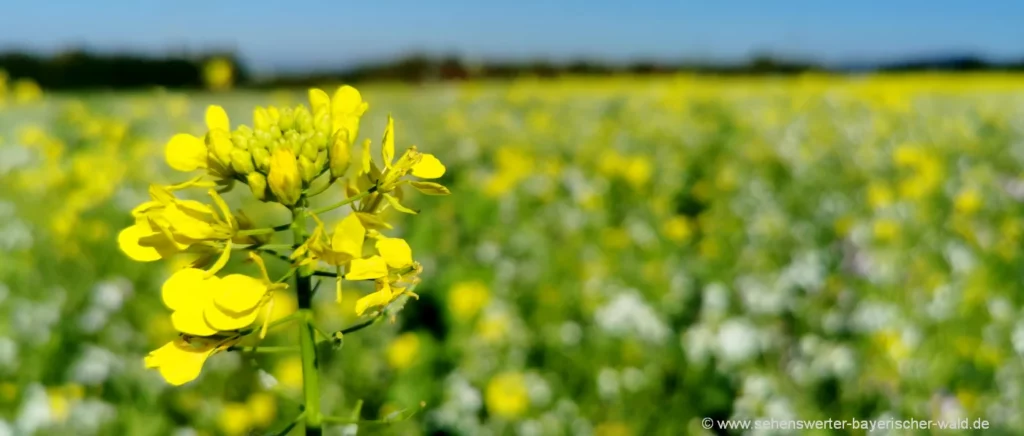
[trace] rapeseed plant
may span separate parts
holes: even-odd
[[[177,171],[201,173],[180,184],[149,187],[150,199],[131,211],[136,223],[121,231],[117,239],[122,252],[136,261],[151,262],[187,253],[198,257],[188,266],[176,271],[162,284],[162,303],[170,310],[170,321],[179,336],[145,357],[145,367],[157,369],[169,384],[182,385],[198,378],[206,361],[217,353],[256,349],[270,330],[298,321],[301,381],[282,380],[286,384],[301,383],[304,399],[303,421],[307,434],[319,434],[322,423],[337,420],[321,412],[316,343],[337,340],[382,318],[392,302],[403,297],[419,298],[412,291],[422,270],[406,240],[382,233],[393,227],[382,213],[387,209],[416,214],[400,202],[405,185],[430,195],[448,195],[448,188],[431,181],[445,174],[445,166],[433,155],[420,152],[414,145],[395,159],[395,122],[389,115],[381,146],[381,167],[371,157],[370,140],[363,141],[358,163],[352,168],[352,149],[358,137],[360,120],[368,106],[354,87],[341,86],[332,97],[320,89],[309,90],[309,106],[255,108],[252,127],[243,125],[232,129],[225,109],[211,105],[206,112],[207,133],[201,137],[183,133],[172,136],[165,149],[166,163]],[[370,319],[327,337],[314,325],[311,301],[314,276],[334,277],[337,301],[342,303],[342,282],[372,282],[375,291],[356,300],[354,313]],[[293,221],[273,227],[255,228],[242,211],[233,212],[221,195],[239,183],[245,184],[256,199],[289,209]],[[221,429],[234,435],[251,428],[246,405],[229,403],[222,416]],[[247,252],[247,259],[258,267],[259,275],[220,274],[236,252]],[[322,208],[311,207],[310,199],[336,184],[345,185],[348,198]],[[286,316],[274,316],[275,295],[294,290],[298,311]],[[353,210],[329,230],[318,215],[347,205]],[[270,278],[263,256],[288,261],[289,271],[280,278]],[[409,366],[413,336],[401,339],[402,358],[390,357],[396,366]],[[178,193],[204,187],[211,203],[182,198]],[[276,233],[292,231],[291,243],[273,244]],[[241,345],[252,336],[257,345]]]

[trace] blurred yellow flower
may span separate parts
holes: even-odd
[[[485,402],[488,412],[492,415],[506,419],[515,419],[525,415],[529,406],[529,398],[524,376],[517,372],[505,372],[495,376],[487,383],[485,394]]]
[[[217,420],[219,429],[226,435],[230,436],[243,435],[251,429],[253,423],[251,413],[247,405],[243,403],[231,402],[223,405]]]
[[[273,375],[280,384],[285,388],[293,390],[302,390],[302,362],[300,357],[295,355],[284,357],[278,361],[274,368]]]
[[[489,314],[481,319],[477,325],[477,333],[481,338],[490,343],[498,343],[504,339],[509,328],[510,323],[506,315],[498,313],[499,314]]]
[[[204,80],[208,88],[214,90],[225,90],[232,87],[234,80],[234,66],[228,58],[218,57],[209,60],[204,64],[203,73]]]
[[[273,394],[266,392],[256,392],[249,396],[246,404],[253,426],[261,428],[270,426],[275,421],[277,414],[277,399]]]
[[[982,203],[982,199],[978,191],[972,188],[962,190],[958,193],[954,201],[954,207],[957,212],[967,215],[971,215],[981,209]]]
[[[681,215],[679,216],[673,216],[664,221],[663,228],[663,232],[668,239],[674,242],[681,243],[691,238],[693,231],[692,225],[686,217]]]
[[[387,351],[387,357],[389,365],[393,368],[399,370],[405,369],[413,365],[418,357],[421,346],[421,340],[414,332],[406,332],[396,337],[389,345]]]
[[[597,425],[594,431],[594,436],[631,436],[632,432],[627,424],[620,422],[605,422]]]
[[[897,221],[890,219],[880,219],[875,221],[873,228],[873,233],[875,238],[881,241],[891,241],[897,237],[900,229],[899,224]]]
[[[474,318],[489,301],[490,295],[487,285],[479,281],[457,282],[449,291],[447,299],[449,310],[457,320],[464,322],[468,321]]]
[[[868,187],[868,191],[867,195],[868,203],[872,208],[877,209],[883,208],[890,205],[894,202],[894,194],[890,188],[884,184],[876,181],[871,183]]]

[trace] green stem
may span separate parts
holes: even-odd
[[[269,234],[281,231],[289,230],[293,224],[290,223],[277,226],[264,228],[260,228],[240,230],[236,233],[239,236],[247,236],[256,235]]]
[[[305,435],[310,436],[318,436],[322,434],[321,425],[319,378],[319,364],[316,352],[315,330],[313,324],[311,272],[308,268],[301,268],[295,278],[299,316],[302,322],[299,335],[301,353],[305,410]],[[303,243],[305,236],[304,216],[306,211],[300,209],[293,209],[293,241],[296,246]]]
[[[339,275],[335,272],[325,271],[313,271],[313,275],[317,276],[330,277],[336,278]]]
[[[322,208],[316,209],[311,211],[312,214],[321,214],[335,209],[355,202],[362,199],[375,192],[376,192],[376,185],[368,190],[352,197],[347,198],[339,202]]]
[[[336,179],[331,178],[328,182],[321,186],[320,188],[306,194],[306,199],[320,194],[326,191],[329,187],[333,185]]]
[[[240,250],[261,250],[284,249],[290,249],[295,248],[290,244],[264,244],[260,245],[238,245],[233,247],[233,249]]]
[[[252,353],[282,353],[299,351],[299,349],[293,346],[232,346],[225,351],[251,352]]]
[[[370,326],[384,319],[382,311],[381,313],[370,319],[361,323],[351,326],[339,331],[342,335],[349,334]]]

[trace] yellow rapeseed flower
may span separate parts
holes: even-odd
[[[510,419],[519,418],[525,414],[529,406],[529,399],[524,376],[517,372],[507,372],[495,376],[488,382],[485,393],[485,401],[487,409],[490,414],[501,418]]]
[[[402,370],[412,366],[418,356],[421,345],[421,339],[414,333],[410,332],[406,332],[395,338],[388,347],[387,354],[387,359],[390,366],[395,369]]]
[[[474,318],[488,302],[490,298],[489,290],[486,284],[478,281],[456,283],[449,291],[447,300],[449,309],[455,318],[461,321],[468,321]]]

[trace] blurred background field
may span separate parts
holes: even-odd
[[[307,87],[355,83],[370,106],[359,131],[377,147],[389,113],[396,119],[398,148],[414,145],[441,158],[451,196],[407,199],[423,214],[392,217],[424,268],[418,294],[395,319],[346,336],[342,347],[322,356],[324,411],[343,416],[362,403],[359,419],[397,421],[330,426],[325,434],[663,435],[792,434],[786,431],[735,432],[702,428],[701,419],[985,419],[994,434],[1019,434],[1024,426],[1024,79],[1016,6],[984,12],[912,2],[930,13],[903,5],[880,15],[868,3],[760,9],[751,2],[737,16],[713,6],[649,5],[636,16],[595,2],[592,17],[561,27],[545,16],[570,16],[575,8],[525,3],[513,13],[447,6],[393,15],[361,6],[346,12],[350,27],[327,34],[338,48],[285,25],[278,41],[261,36],[274,12],[304,17],[311,28],[341,16],[267,7],[256,12],[225,1],[196,16],[185,5],[161,16],[153,5],[110,12],[109,27],[75,20],[74,8],[53,16],[29,6],[0,20],[11,36],[0,36],[0,91],[0,435],[244,435],[278,431],[298,414],[302,377],[298,355],[220,353],[208,360],[198,381],[174,388],[142,364],[143,356],[176,335],[158,292],[164,279],[188,262],[136,263],[119,251],[116,239],[151,184],[184,181],[164,163],[164,145],[174,133],[202,134],[205,106],[223,105],[234,124],[251,124],[254,106],[304,104]],[[315,297],[319,324],[330,332],[355,324],[354,303],[370,290],[349,286],[339,306],[329,279]],[[232,191],[225,199],[265,227],[289,221],[287,210]],[[723,23],[667,38],[672,14]],[[30,25],[43,17],[74,30],[46,36]],[[291,293],[276,293],[274,318],[296,309]],[[227,24],[183,37],[192,18]],[[537,31],[506,52],[491,50],[529,27]],[[181,40],[203,50],[168,51],[166,42]],[[289,331],[269,336],[268,345],[293,344]],[[327,205],[342,198],[341,187],[317,200]],[[874,22],[905,25],[900,32],[880,31]],[[972,29],[953,26],[960,17],[977,19]],[[444,22],[472,24],[444,34]],[[674,40],[694,56],[680,61]],[[126,55],[120,41],[140,35]],[[363,47],[351,41],[373,36],[378,41]],[[288,265],[267,260],[275,276]],[[591,45],[567,44],[591,34]],[[225,40],[230,50],[204,50]],[[86,48],[58,49],[83,40]],[[452,46],[469,55],[444,55]]]
[[[367,420],[426,404],[411,420],[364,431],[550,434],[698,434],[701,416],[798,418],[983,417],[1008,432],[1021,428],[1024,337],[1020,288],[1024,95],[1020,76],[899,76],[895,77],[719,79],[692,77],[520,80],[509,83],[362,86],[364,98],[373,103],[362,130],[380,132],[387,110],[398,120],[399,144],[418,144],[446,161],[452,196],[428,204],[416,219],[399,218],[399,228],[426,267],[419,295],[396,320],[355,334],[325,363],[327,410],[345,411],[362,399]],[[174,266],[133,263],[118,251],[114,239],[151,182],[177,182],[163,161],[162,144],[174,132],[200,132],[205,104],[219,102],[236,122],[245,122],[255,104],[300,102],[303,91],[225,93],[181,92],[49,96],[8,103],[2,114],[2,287],[0,359],[3,430],[8,433],[157,434],[235,434],[266,429],[294,414],[301,381],[297,357],[216,355],[196,382],[174,389],[142,366],[141,357],[174,335],[157,291]],[[333,331],[356,321],[351,306],[359,295],[354,288],[339,307],[325,291],[316,298],[324,327]],[[255,203],[259,225],[287,221],[284,210]],[[281,294],[280,315],[294,309],[294,301]],[[227,197],[236,208],[245,196]]]

